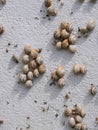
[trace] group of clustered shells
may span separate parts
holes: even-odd
[[[41,49],[32,49],[31,45],[28,44],[24,46],[24,54],[22,58],[23,64],[24,64],[23,67],[23,73],[19,74],[19,78],[20,82],[25,84],[27,87],[32,87],[34,78],[38,78],[39,76],[39,74],[44,74],[46,72],[46,68],[43,62],[43,58],[41,57],[39,53],[41,53]]]
[[[53,7],[52,4],[53,3],[52,0],[45,0],[45,5],[47,9],[47,15],[52,16],[56,16],[58,12],[56,8]]]
[[[53,72],[51,74],[51,79],[56,82],[57,82],[57,84],[61,89],[65,84],[64,74],[65,76],[65,70],[63,66],[61,66],[57,67],[57,69]]]
[[[55,45],[57,49],[66,49],[64,50],[69,49],[69,51],[75,53],[77,50],[75,43],[76,43],[76,37],[74,33],[73,35],[73,28],[72,24],[65,21],[63,21],[58,29],[55,30],[53,35],[55,40],[54,41],[53,45]]]
[[[85,36],[89,36],[88,35],[92,30],[93,32],[93,30],[95,27],[95,20],[91,19],[92,20],[89,20],[85,26],[80,28],[79,29],[79,30],[81,33],[82,34]]]
[[[76,130],[87,130],[88,129],[86,124],[83,122],[83,118],[85,117],[86,113],[83,107],[78,104],[77,104],[73,106],[75,107],[74,108],[66,107],[65,111],[64,112],[64,116],[67,117],[68,117],[68,123],[70,127]]]

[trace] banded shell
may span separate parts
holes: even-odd
[[[36,59],[36,63],[39,65],[41,65],[43,62],[43,60],[41,56],[38,56]]]
[[[70,34],[65,30],[67,29],[63,29],[62,31],[61,29],[61,38],[64,39],[68,38]]]
[[[56,47],[57,49],[61,49],[62,42],[61,44],[61,42],[57,42]]]
[[[25,83],[27,79],[26,74],[19,74],[19,76],[18,76],[20,81],[23,83]]]
[[[31,51],[30,56],[34,59],[36,59],[38,55],[38,52],[34,49],[32,50]]]
[[[35,78],[38,78],[39,77],[39,73],[38,69],[34,69],[33,74]]]
[[[29,64],[32,69],[34,69],[38,66],[37,65],[35,60],[30,61],[30,64]]]
[[[61,38],[59,37],[61,36],[60,29],[57,29],[56,31],[55,29],[54,36],[55,39]]]
[[[95,27],[95,20],[90,20],[89,22],[88,20],[87,27],[88,31],[92,31]]]
[[[77,49],[76,45],[71,45],[70,44],[69,49],[72,53],[74,53],[78,50]]]
[[[58,78],[56,71],[55,71],[51,73],[51,79],[55,81],[59,79]]]
[[[91,85],[90,92],[92,95],[96,95],[97,91],[97,89],[92,83]]]

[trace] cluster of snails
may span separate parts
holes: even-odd
[[[81,74],[79,73],[84,74],[87,72],[87,69],[85,65],[80,65],[82,64],[75,63],[73,67],[73,72],[76,74]]]
[[[58,12],[57,9],[52,6],[52,2],[53,4],[52,0],[45,0],[45,5],[47,9],[47,15],[51,16],[49,15],[53,16],[56,16]]]
[[[93,20],[89,20],[86,25],[86,26],[79,28],[79,30],[81,33],[82,34],[85,36],[89,36],[88,35],[92,30],[93,32],[93,30],[95,27],[95,20],[91,19]]]
[[[61,66],[57,67],[57,69],[53,72],[51,74],[51,78],[52,80],[57,82],[57,84],[61,89],[65,84],[64,74],[65,76],[65,70],[63,66]]]
[[[23,73],[19,74],[19,80],[23,83],[28,87],[32,87],[33,83],[33,79],[36,78],[38,78],[40,73],[41,74],[42,74],[46,72],[46,68],[43,62],[43,58],[41,57],[39,53],[41,52],[41,49],[32,49],[31,45],[28,44],[24,46],[24,54],[22,58],[23,64],[24,64],[23,67]]]
[[[90,92],[92,95],[96,95],[97,91],[97,87],[95,85],[91,84],[90,91]]]
[[[53,43],[57,49],[66,49],[64,50],[69,49],[70,52],[75,53],[77,50],[75,43],[76,42],[76,38],[75,34],[72,33],[73,29],[73,28],[72,24],[65,21],[63,22],[62,22],[59,28],[55,30],[53,35],[55,40],[54,39],[54,43]]]
[[[84,108],[80,105],[77,104],[73,107],[75,108],[66,107],[65,111],[64,112],[64,116],[67,117],[68,117],[68,123],[70,127],[76,130],[87,130],[87,125],[83,122],[83,118],[84,118],[86,114]]]

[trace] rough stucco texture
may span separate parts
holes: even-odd
[[[43,2],[45,0],[8,0],[5,6],[0,5],[0,22],[4,24],[6,28],[5,32],[0,38],[0,118],[4,119],[4,124],[0,125],[0,130],[21,130],[21,128],[25,130],[29,123],[30,125],[29,130],[70,130],[67,124],[67,119],[63,117],[64,105],[72,106],[77,103],[81,104],[85,108],[86,112],[86,116],[83,121],[88,125],[89,130],[98,130],[98,126],[95,125],[95,118],[98,117],[98,93],[94,97],[89,94],[89,89],[91,83],[98,85],[98,23],[98,0],[95,5],[87,1],[82,4],[74,0],[64,1],[64,5],[62,8],[59,1],[54,0],[54,6],[58,8],[58,13],[57,17],[53,18],[49,21],[48,18],[44,19],[45,13],[44,11],[45,9]],[[34,48],[42,48],[43,50],[41,54],[44,58],[45,63],[47,68],[46,74],[39,78],[34,81],[34,85],[31,89],[27,89],[22,85],[18,85],[17,73],[21,71],[22,65],[22,61],[18,64],[13,63],[11,59],[13,54],[19,55],[20,59],[23,52],[23,48],[26,43],[30,43]],[[53,40],[52,38],[53,31],[60,26],[61,21],[67,20],[73,24],[76,33],[78,28],[86,24],[89,19],[94,18],[96,21],[96,27],[94,31],[86,38],[81,38],[77,40],[77,51],[74,55],[67,51],[59,51],[51,44]],[[50,86],[49,84],[51,83],[50,78],[51,71],[53,71],[59,65],[63,65],[66,69],[66,86],[62,89],[58,89],[57,86]],[[88,71],[85,76],[75,76],[72,72],[72,68],[74,63],[76,62],[87,65]],[[65,100],[64,95],[70,91],[71,93],[72,99],[68,101]],[[42,112],[42,107],[46,108],[46,112]],[[8,42],[12,44],[8,47]],[[13,47],[18,43],[18,47]],[[6,48],[8,48],[8,53],[6,53]],[[44,101],[48,103],[44,106]],[[55,114],[59,114],[56,119]],[[26,117],[31,117],[27,121]],[[34,102],[36,99],[37,103]],[[73,14],[71,15],[71,11]],[[34,17],[38,17],[37,19]],[[39,11],[42,10],[42,12]]]

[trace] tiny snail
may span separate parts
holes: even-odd
[[[30,80],[34,79],[33,78],[33,72],[31,71],[30,70],[27,74],[27,78]]]
[[[57,77],[56,71],[55,71],[51,73],[51,79],[55,81],[56,80],[58,80],[58,75]]]
[[[19,63],[19,59],[17,55],[16,57],[15,53],[12,57],[12,59],[15,63]]]
[[[41,56],[38,56],[36,59],[36,63],[39,65],[41,65],[43,62],[43,60]]]
[[[95,20],[90,20],[89,22],[88,20],[87,27],[88,31],[92,31],[95,27]]]
[[[25,64],[29,63],[29,55],[25,54],[22,58],[23,63]]]
[[[73,68],[73,72],[76,74],[80,73],[80,64],[76,63],[77,64],[74,64]]]
[[[59,66],[56,71],[56,72],[59,77],[63,77],[65,73],[64,67],[63,66]]]
[[[57,44],[55,45],[57,49],[61,49],[61,45],[62,43],[61,42],[57,42]]]
[[[83,119],[81,116],[77,115],[75,117],[75,121],[78,123],[82,123]]]
[[[29,65],[30,65],[31,68],[34,69],[37,67],[36,61],[35,60],[31,60]]]
[[[42,74],[46,72],[46,68],[44,64],[41,64],[38,68],[40,74]]]
[[[77,49],[76,45],[69,45],[69,48],[70,52],[74,53],[78,50]]]
[[[18,76],[20,81],[23,83],[25,83],[27,79],[26,74],[19,74],[19,76]]]
[[[28,73],[29,69],[28,63],[27,65],[26,63],[23,67],[23,73]]]
[[[64,39],[68,38],[69,37],[69,33],[65,30],[67,29],[63,29],[62,31],[61,29],[61,38]]]
[[[82,65],[80,67],[80,71],[83,75],[84,74],[88,71],[87,70],[86,66]]]
[[[62,48],[65,49],[69,46],[68,39],[67,39],[63,40],[63,41],[61,45]]]
[[[45,0],[45,5],[46,7],[50,7],[52,4],[52,0]]]
[[[68,107],[67,107],[64,112],[64,116],[68,116],[72,115],[72,109]]]
[[[73,34],[72,33],[69,37],[69,43],[71,44],[75,44],[76,40],[76,36]]]
[[[66,29],[68,24],[66,21],[63,21],[60,26],[61,29]]]
[[[57,82],[57,84],[61,89],[65,84],[65,79],[64,78],[60,78]]]
[[[60,30],[61,29],[58,29],[54,31],[54,38],[56,39],[60,38],[61,35]]]
[[[33,59],[37,58],[38,54],[38,52],[34,49],[32,50],[31,51],[30,55]]]
[[[96,95],[97,91],[97,89],[92,83],[91,85],[90,92],[92,95]]]
[[[24,47],[24,51],[26,54],[30,54],[32,48],[30,44],[26,44]]]
[[[70,117],[68,121],[68,123],[72,128],[75,127],[76,123],[74,117]]]
[[[47,14],[49,15],[56,16],[58,12],[57,9],[56,9],[53,7],[48,7],[47,10]]]
[[[25,84],[27,86],[25,87],[31,88],[33,84],[34,83],[30,80],[27,80]]]
[[[70,34],[73,30],[73,28],[72,24],[68,23],[66,29]]]
[[[35,78],[38,78],[39,77],[39,73],[38,69],[34,69],[33,74]]]

